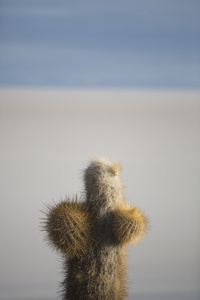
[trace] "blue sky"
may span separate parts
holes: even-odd
[[[193,0],[146,0],[142,1],[127,0],[121,1],[115,0],[76,0],[0,0],[0,86],[66,87],[99,88],[177,88],[200,89],[200,2]]]

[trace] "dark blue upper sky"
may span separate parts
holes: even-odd
[[[0,86],[72,87],[149,88],[200,88],[200,1],[192,0],[120,0],[18,0],[0,0]]]

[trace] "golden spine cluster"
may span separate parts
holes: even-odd
[[[131,243],[129,244],[135,244],[142,239],[143,236],[146,229],[147,220],[140,210],[136,207],[131,208],[127,205],[122,204],[113,212],[113,216],[112,227],[115,238],[117,242],[118,243],[124,245]]]
[[[45,226],[46,231],[48,236],[47,237],[49,244],[53,246],[56,250],[60,250],[60,252],[70,258],[83,256],[91,245],[93,240],[92,235],[93,225],[91,217],[84,205],[80,205],[77,201],[69,201],[69,199],[64,200],[54,206],[48,205],[47,208],[47,218]]]

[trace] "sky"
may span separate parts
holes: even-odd
[[[136,247],[128,247],[127,270],[128,274],[129,300],[198,300],[200,293],[200,222],[199,218],[200,202],[200,188],[199,184],[200,172],[200,111],[199,92],[183,91],[112,91],[58,90],[0,89],[0,197],[1,201],[0,218],[0,300],[50,300],[61,299],[56,296],[61,278],[62,265],[60,256],[52,251],[44,241],[44,235],[41,231],[41,223],[46,204],[57,202],[66,195],[73,197],[76,193],[80,196],[83,190],[83,170],[94,156],[105,155],[122,166],[121,179],[124,185],[124,197],[131,206],[138,205],[149,219],[149,229],[143,241]]]
[[[68,0],[0,0],[0,86],[13,87],[45,87],[90,88],[143,88],[200,89],[200,2],[196,0],[133,0],[126,0],[122,1],[116,0]]]

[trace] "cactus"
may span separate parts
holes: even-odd
[[[138,242],[143,236],[146,230],[146,218],[137,207],[130,208],[125,202],[123,198],[122,191],[123,187],[119,177],[120,166],[104,158],[92,160],[84,172],[84,181],[85,187],[84,200],[80,201],[76,199],[72,201],[68,199],[52,206],[48,206],[44,226],[49,243],[64,256],[64,279],[62,283],[62,300],[124,300],[127,295],[126,283],[125,246],[129,244]]]

